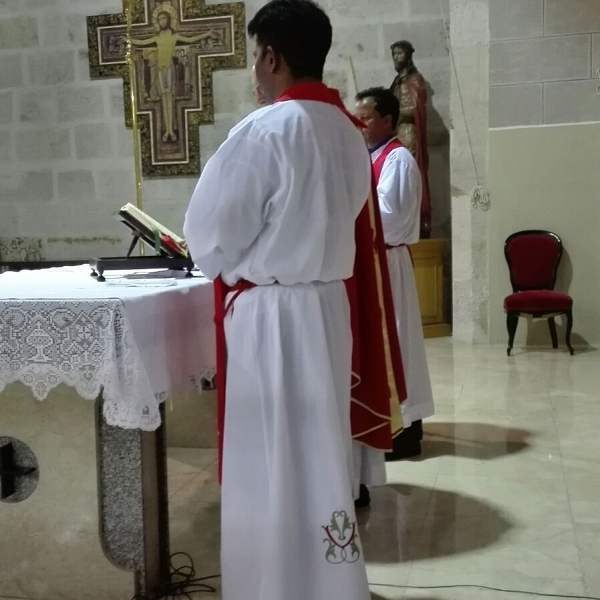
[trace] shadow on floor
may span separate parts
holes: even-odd
[[[390,485],[372,490],[372,504],[370,510],[358,512],[358,520],[366,559],[368,563],[402,563],[415,562],[459,554],[474,552],[498,543],[514,525],[507,514],[497,507],[473,497],[453,492],[412,485]]]
[[[529,440],[532,436],[530,431],[522,429],[502,427],[483,423],[425,423],[424,428],[424,439],[422,445],[423,455],[409,460],[413,462],[420,462],[428,459],[446,456],[455,456],[480,460],[491,460],[524,451],[530,446]]]
[[[170,540],[171,552],[186,552],[192,557],[198,577],[212,576],[220,573],[220,491],[214,470],[208,469],[192,478],[190,482],[174,495],[169,501],[170,531]],[[216,579],[206,582],[210,585],[220,586],[220,580]]]

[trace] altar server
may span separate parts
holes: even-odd
[[[408,398],[401,406],[404,431],[394,439],[394,452],[387,457],[393,459],[406,458],[421,454],[422,420],[434,414],[434,403],[425,350],[417,292],[409,246],[418,242],[420,231],[421,177],[416,161],[395,135],[400,112],[399,102],[392,92],[383,88],[374,88],[359,93],[357,97],[356,113],[366,125],[364,135],[370,150],[375,176],[378,182],[377,189],[384,234],[396,316],[396,320],[402,353]]]
[[[331,46],[332,30],[328,16],[310,0],[270,0],[247,26],[254,43],[256,79],[269,105],[256,111],[235,127],[205,167],[188,209],[184,230],[193,259],[208,277],[224,281],[214,289],[229,291],[224,303],[218,297],[217,314],[224,322],[227,350],[226,400],[222,473],[222,567],[224,600],[330,600],[369,600],[369,591],[353,506],[350,422],[351,349],[352,345],[349,306],[344,280],[352,276],[355,253],[354,223],[365,203],[371,185],[370,161],[361,134],[344,110],[338,94],[321,84],[325,60]]]

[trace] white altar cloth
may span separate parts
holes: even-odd
[[[186,279],[181,272],[125,271],[105,273],[106,283],[100,283],[90,276],[91,271],[88,265],[36,271],[8,272],[0,275],[0,392],[10,383],[21,382],[30,387],[37,399],[44,400],[53,388],[61,384],[72,385],[83,398],[93,400],[103,393],[105,419],[110,425],[153,431],[160,425],[159,404],[174,391],[199,384],[202,378],[212,378],[215,368],[212,285],[201,276]]]

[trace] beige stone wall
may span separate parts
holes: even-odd
[[[493,0],[490,4],[490,27],[492,40],[490,50],[490,126],[500,127],[600,121],[600,98],[598,92],[598,70],[600,66],[600,0]]]
[[[489,234],[490,326],[489,338],[494,342],[506,342],[505,317],[502,305],[503,296],[510,292],[510,284],[503,254],[503,245],[507,235],[523,229],[551,229],[564,239],[566,253],[559,285],[576,296],[576,342],[596,342],[600,333],[597,326],[598,312],[594,304],[599,285],[591,260],[595,255],[597,168],[597,136],[600,117],[599,69],[600,65],[600,0],[490,0],[490,126],[497,129],[490,131],[489,178],[491,201]],[[544,323],[526,325],[522,322],[518,341],[549,343],[547,327]]]
[[[134,186],[131,132],[124,127],[122,87],[118,80],[89,80],[85,15],[121,12],[122,0],[0,0],[0,248],[5,260],[26,259],[85,259],[91,256],[122,254],[127,246],[127,235],[111,215],[124,203],[134,199]],[[432,87],[430,114],[431,152],[431,179],[434,207],[434,234],[449,234],[450,216],[449,169],[449,61],[442,12],[449,0],[322,0],[323,5],[331,15],[335,31],[335,43],[327,69],[327,82],[340,88],[346,96],[353,91],[348,56],[354,59],[359,87],[391,84],[394,74],[388,45],[401,38],[410,38],[417,48],[416,62]],[[215,73],[215,124],[201,127],[201,149],[203,165],[225,138],[230,127],[253,109],[248,73],[240,70]],[[184,212],[196,182],[196,177],[144,181],[144,209],[171,228],[180,232]],[[245,2],[249,17],[265,2],[261,0]]]
[[[454,72],[451,97],[452,139],[451,156],[453,253],[453,312],[455,337],[474,342],[503,341],[504,334],[501,296],[508,283],[502,252],[503,236],[526,227],[542,227],[549,222],[558,233],[565,232],[567,244],[575,243],[568,233],[580,226],[575,213],[564,213],[565,196],[555,196],[547,215],[541,196],[536,192],[535,210],[530,210],[530,194],[515,189],[515,168],[539,163],[535,157],[519,148],[521,129],[505,130],[504,147],[514,160],[508,163],[500,152],[489,154],[491,128],[533,127],[526,131],[528,147],[541,151],[544,140],[555,139],[560,147],[560,126],[556,131],[553,125],[600,120],[600,100],[596,72],[600,65],[600,0],[450,0],[451,37],[454,59]],[[530,177],[521,178],[521,183],[536,181],[547,193],[564,188],[565,174],[563,169],[545,169],[544,182],[538,181],[539,169],[531,165]],[[591,172],[579,177],[580,193],[574,187],[568,201],[584,207],[590,188]],[[489,209],[474,201],[472,190],[478,184],[491,193]],[[561,214],[561,219],[548,221],[549,214]],[[578,132],[583,136],[589,135],[584,126]]]
[[[565,252],[559,272],[557,289],[571,294],[574,300],[574,344],[597,344],[600,340],[600,271],[598,267],[598,232],[600,225],[600,205],[597,200],[600,187],[600,123],[495,130],[490,133],[490,162],[489,183],[494,203],[490,215],[490,337],[493,342],[506,343],[507,338],[503,300],[511,291],[509,276],[503,253],[503,245],[506,238],[516,231],[528,229],[545,229],[556,232],[563,240]],[[532,343],[551,344],[546,322],[528,323],[521,319],[517,344]],[[564,322],[559,329],[561,346],[564,350]]]
[[[451,94],[451,117],[453,125],[451,139],[452,229],[453,313],[453,333],[455,338],[470,342],[486,342],[488,338],[488,314],[489,292],[488,261],[488,212],[479,205],[473,205],[472,192],[475,187],[487,185],[487,163],[489,128],[488,122],[489,92],[489,5],[498,0],[450,0],[450,25],[453,66]]]

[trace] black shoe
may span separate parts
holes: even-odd
[[[386,462],[392,462],[416,457],[421,455],[422,424],[419,428],[415,422],[412,426],[406,429],[393,440],[393,449],[391,453],[386,453],[385,458]]]
[[[416,432],[418,432],[418,438],[421,442],[423,439],[423,424],[422,420],[421,420],[414,422],[411,426],[411,428],[414,427]]]
[[[361,484],[360,487],[359,498],[355,502],[355,509],[365,508],[369,507],[371,502],[371,498],[370,493],[366,485]]]

